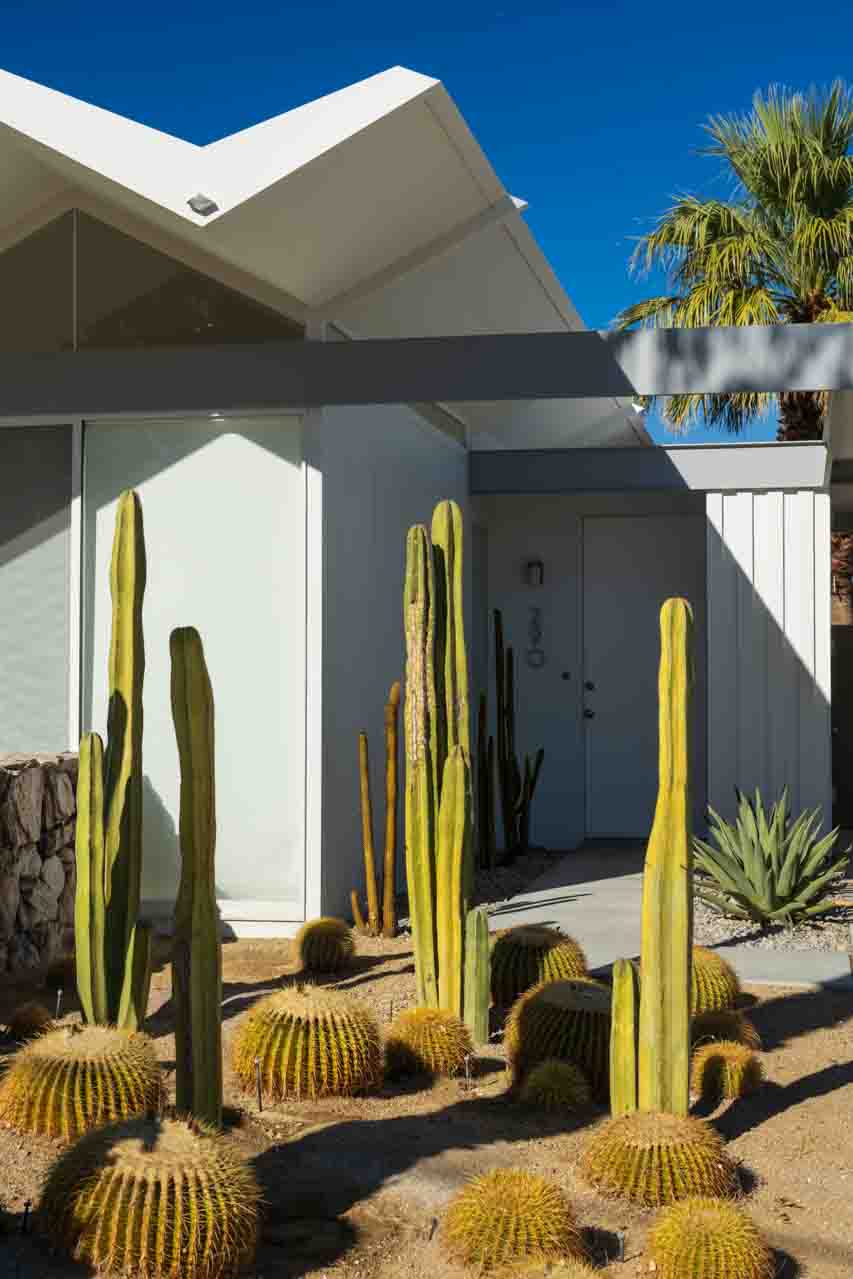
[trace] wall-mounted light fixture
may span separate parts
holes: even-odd
[[[189,206],[198,216],[209,217],[214,213],[219,211],[219,207],[214,200],[202,193],[198,193],[186,201]]]
[[[541,587],[544,583],[544,565],[542,560],[536,559],[531,559],[526,562],[524,570],[524,579],[527,585],[531,587]]]

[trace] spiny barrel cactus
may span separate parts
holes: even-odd
[[[17,1053],[0,1081],[0,1119],[16,1130],[32,1132],[72,1141],[91,1128],[158,1109],[161,1095],[161,1071],[151,1040],[142,1033],[106,1027],[77,1025],[54,1030],[33,1040]]]
[[[351,930],[343,920],[335,917],[320,917],[304,923],[297,933],[294,942],[294,951],[305,972],[319,974],[339,972],[348,966],[354,954],[354,942]]]
[[[519,1095],[521,1101],[550,1110],[577,1110],[588,1106],[591,1101],[591,1092],[588,1081],[582,1071],[575,1063],[551,1058],[535,1066],[524,1079]]]
[[[417,1008],[402,1012],[395,1020],[389,1031],[386,1047],[386,1058],[390,1074],[429,1074],[441,1076],[452,1076],[462,1072],[466,1058],[473,1050],[471,1038],[466,1025],[454,1014],[439,1009]]]
[[[494,941],[491,960],[491,981],[492,997],[496,1005],[508,1006],[525,991],[542,982],[588,976],[588,968],[583,950],[575,940],[550,927],[538,925],[523,925],[500,932]]]
[[[256,1058],[259,1062],[263,1093],[277,1100],[288,1098],[313,1100],[328,1095],[348,1095],[365,1091],[382,1079],[383,1051],[378,1023],[370,1010],[341,991],[311,987],[293,987],[264,998],[250,1010],[234,1042],[233,1067],[243,1087],[250,1092],[256,1087]]]
[[[764,1073],[761,1061],[755,1052],[742,1044],[731,1041],[720,1041],[704,1045],[697,1049],[693,1056],[691,1080],[693,1093],[707,1100],[733,1100],[755,1093],[762,1085]]]
[[[661,1213],[651,1228],[647,1241],[647,1259],[660,1279],[772,1279],[776,1269],[772,1253],[755,1225],[743,1210],[731,1203],[716,1198],[694,1197],[672,1206]]]
[[[715,951],[705,947],[693,946],[691,1009],[693,1016],[735,1008],[741,988],[738,978],[733,968]]]
[[[738,1010],[729,1009],[701,1014],[693,1018],[691,1024],[691,1043],[694,1048],[706,1043],[724,1040],[738,1043],[757,1051],[761,1050],[762,1042],[759,1033],[749,1018]]]
[[[515,1082],[519,1084],[533,1066],[549,1058],[569,1059],[579,1065],[587,1077],[597,1100],[605,1100],[609,1092],[610,993],[605,985],[591,978],[577,978],[571,980],[541,983],[516,1000],[507,1021],[504,1042],[508,1063]]]
[[[697,1118],[639,1111],[607,1122],[594,1132],[582,1155],[580,1170],[585,1179],[602,1194],[622,1198],[644,1206],[661,1206],[690,1196],[703,1195],[725,1198],[733,1196],[739,1186],[733,1165],[724,1152],[722,1138],[710,1125]]]
[[[516,1169],[499,1169],[473,1179],[452,1200],[443,1222],[442,1235],[448,1251],[462,1262],[483,1270],[508,1266],[527,1259],[558,1260],[567,1257],[584,1257],[584,1247],[573,1211],[559,1188],[537,1175]]]
[[[256,1248],[260,1194],[252,1169],[216,1131],[193,1121],[149,1117],[106,1128],[88,1135],[65,1152],[52,1168],[44,1189],[39,1213],[41,1225],[55,1244],[100,1272],[131,1275],[144,1279],[224,1279],[235,1275],[253,1260]]]
[[[27,1041],[45,1033],[52,1029],[54,1025],[49,1011],[42,1005],[34,1001],[29,1001],[16,1008],[11,1017],[7,1027],[9,1037],[19,1042]]]

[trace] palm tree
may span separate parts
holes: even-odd
[[[848,152],[853,136],[853,90],[837,80],[828,92],[803,95],[777,88],[755,95],[751,113],[711,117],[705,128],[711,142],[702,153],[724,160],[734,184],[730,201],[682,195],[636,246],[631,269],[646,273],[655,266],[665,269],[668,292],[631,305],[617,319],[618,327],[689,327],[852,321],[853,317],[853,157]],[[698,419],[736,434],[778,400],[779,440],[821,439],[827,398],[822,393],[801,391],[778,394],[747,393],[678,395],[665,399],[663,414],[673,431],[681,432]]]

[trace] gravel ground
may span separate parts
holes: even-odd
[[[853,894],[850,896],[851,905],[841,905],[824,916],[789,926],[761,927],[752,922],[722,916],[700,899],[694,899],[694,934],[697,944],[715,944],[726,941],[737,940],[738,944],[763,948],[794,950],[850,951],[853,947],[850,930],[853,923]]]

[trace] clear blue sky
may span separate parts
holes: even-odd
[[[588,325],[602,327],[650,286],[629,279],[626,266],[633,236],[649,226],[675,192],[726,190],[715,162],[695,155],[707,114],[747,109],[754,90],[777,81],[800,89],[844,74],[853,63],[853,31],[837,1],[756,0],[731,7],[613,2],[433,0],[427,5],[316,0],[254,0],[132,4],[46,0],[37,5],[5,0],[0,66],[201,144],[399,63],[443,80],[510,191],[529,200],[528,220]]]

